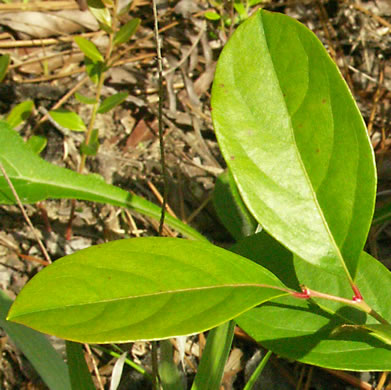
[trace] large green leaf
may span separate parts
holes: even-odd
[[[374,158],[363,120],[347,86],[335,65],[315,35],[298,22],[285,15],[260,11],[243,23],[233,35],[223,51],[218,62],[212,93],[212,115],[220,147],[247,206],[262,226],[287,247],[307,261],[336,274],[348,273],[354,278],[359,258],[367,236],[374,206],[375,190],[375,171]]]
[[[107,203],[122,207],[128,207],[136,211],[156,219],[160,218],[160,208],[150,202],[117,187],[108,184],[96,176],[92,175],[82,175],[67,169],[56,166],[45,161],[38,156],[29,148],[25,144],[19,135],[5,122],[0,121],[0,159],[17,192],[23,203],[32,203],[49,198],[73,198],[103,203]],[[203,236],[177,219],[167,215],[166,223],[180,232],[195,239],[206,240]],[[4,177],[0,174],[0,204],[15,204],[15,199]]]
[[[277,290],[283,286],[275,276],[263,268],[233,253],[204,242],[179,239],[154,237],[121,240],[91,247],[56,261],[36,275],[21,291],[10,311],[8,319],[56,336],[80,342],[103,343],[147,339],[157,339],[200,332],[218,325],[261,303],[287,293]]]
[[[245,331],[266,348],[282,356],[307,363],[335,369],[368,371],[381,370],[391,370],[391,347],[389,342],[385,343],[380,340],[382,334],[375,335],[370,329],[377,330],[377,321],[364,313],[339,303],[316,299],[309,301],[287,297],[283,297],[269,302],[245,313],[237,318],[237,322]],[[248,257],[272,271],[289,287],[297,289],[299,282],[313,289],[351,299],[352,293],[344,277],[338,277],[307,263],[293,255],[274,240],[263,232],[242,241],[234,247],[235,252]],[[363,251],[357,274],[356,281],[367,303],[387,320],[391,320],[391,308],[389,304],[389,287],[391,283],[391,274],[382,264]],[[269,256],[274,252],[276,256]]]
[[[0,289],[0,326],[31,363],[44,381],[48,385],[51,390],[71,390],[71,384],[67,365],[48,340],[46,336],[32,330],[22,325],[13,323],[6,321],[6,317],[13,301]]]

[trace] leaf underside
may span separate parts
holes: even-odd
[[[82,175],[70,170],[56,166],[45,161],[28,148],[19,135],[5,122],[0,121],[0,159],[20,198],[22,203],[33,203],[47,199],[72,198],[102,203],[108,203],[116,206],[127,207],[158,220],[161,213],[160,207],[144,199],[112,185],[106,183],[98,177],[93,175]],[[177,219],[167,215],[165,220],[167,224],[187,236],[195,239],[206,240],[203,236]],[[16,204],[15,199],[9,186],[4,177],[0,174],[0,204]]]
[[[269,233],[304,260],[336,274],[348,274],[354,279],[359,258],[367,236],[374,207],[376,173],[373,154],[363,120],[347,86],[334,63],[314,34],[298,22],[285,15],[259,11],[239,27],[223,50],[218,63],[212,93],[212,118],[221,150],[234,177],[244,201],[257,220]]]

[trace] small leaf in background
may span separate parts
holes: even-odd
[[[15,128],[23,122],[28,119],[28,118],[31,114],[31,113],[34,108],[34,102],[31,100],[27,100],[15,106],[8,115],[6,119],[6,120],[9,124],[11,127]]]
[[[28,146],[35,154],[39,155],[45,148],[47,144],[47,138],[43,136],[36,135],[32,135],[26,142],[26,146]]]
[[[90,59],[95,62],[104,62],[104,59],[102,55],[94,43],[82,37],[78,36],[73,38],[74,39],[79,48],[84,54],[84,55]]]
[[[126,342],[132,340],[161,339],[200,332],[219,325],[259,304],[289,294],[280,290],[285,287],[273,274],[254,263],[233,253],[208,243],[175,238],[149,237],[119,240],[90,247],[58,260],[35,275],[25,286],[19,294],[10,310],[8,319],[59,337],[81,342],[98,343]]]
[[[248,14],[246,9],[243,3],[234,3],[234,7],[236,11],[237,11],[239,15],[241,20],[246,20],[244,19],[248,18]]]
[[[57,123],[62,127],[75,131],[82,132],[86,131],[87,129],[83,121],[79,115],[72,111],[67,110],[63,109],[56,109],[58,110],[53,110],[49,112],[50,117]]]
[[[0,56],[0,82],[3,81],[4,78],[7,72],[10,61],[10,56],[7,54]]]
[[[110,385],[110,390],[117,390],[118,386],[119,386],[123,370],[123,368],[127,353],[125,351],[116,362],[114,365],[112,372],[111,380]]]
[[[85,57],[84,62],[86,67],[86,71],[89,77],[94,84],[97,85],[99,81],[99,79],[103,71],[104,67],[104,63],[102,62],[96,62],[87,57]]]
[[[101,104],[97,112],[101,114],[108,112],[110,110],[121,103],[128,97],[128,93],[126,92],[119,92],[105,99]]]
[[[84,104],[96,104],[97,102],[98,101],[94,98],[92,98],[79,94],[77,91],[75,94],[75,98],[80,102]]]
[[[205,18],[209,20],[216,21],[221,19],[220,15],[213,11],[206,11],[204,14]]]
[[[115,34],[114,41],[114,45],[119,45],[123,43],[125,43],[130,39],[137,29],[140,23],[140,19],[138,18],[134,18],[121,27],[119,31]]]
[[[87,0],[88,8],[89,6],[90,11],[98,21],[101,25],[108,27],[106,28],[111,28],[111,17],[110,12],[109,10],[101,0]]]
[[[94,129],[91,134],[91,136],[88,145],[84,142],[81,145],[81,152],[89,156],[94,156],[96,155],[100,145],[99,142],[98,137],[99,133],[98,129]]]

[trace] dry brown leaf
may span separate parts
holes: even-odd
[[[45,38],[55,36],[70,34],[87,30],[97,31],[98,25],[95,18],[90,13],[77,10],[65,10],[51,13],[31,12],[16,12],[0,14],[0,25],[5,25],[17,32],[26,34],[33,38]]]

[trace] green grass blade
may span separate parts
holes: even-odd
[[[255,370],[246,384],[243,390],[252,390],[258,378],[269,360],[271,355],[272,355],[272,351],[268,351],[259,364]]]
[[[173,346],[169,340],[161,340],[160,345],[159,373],[160,382],[164,390],[185,390],[183,379],[178,367],[176,365],[173,360]]]
[[[22,325],[6,321],[6,317],[10,307],[11,307],[12,301],[4,292],[0,290],[0,325],[15,344],[22,352],[30,362],[47,385],[52,390],[71,390],[71,385],[67,365],[50,343],[46,336]]]
[[[191,390],[219,390],[226,362],[231,348],[234,333],[235,321],[229,321],[211,330],[208,335],[206,345],[204,350],[202,356],[193,385]]]
[[[70,378],[72,386],[72,390],[95,390],[91,375],[84,357],[84,353],[82,344],[66,341],[66,346],[67,356]]]

